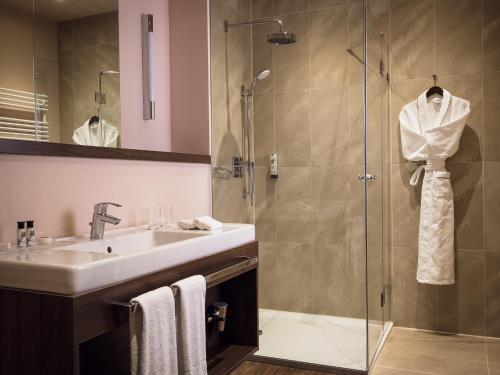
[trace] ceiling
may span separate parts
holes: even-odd
[[[31,14],[34,6],[36,16],[57,22],[99,14],[118,10],[118,0],[0,0],[0,4],[8,6]]]

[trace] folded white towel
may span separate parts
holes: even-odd
[[[179,345],[178,352],[179,374],[188,375],[207,375],[206,350],[205,323],[205,304],[206,286],[205,277],[197,275],[179,281],[173,285],[179,288],[180,296],[179,317]]]
[[[203,216],[199,217],[194,218],[194,225],[198,228],[204,230],[214,230],[221,229],[223,225],[222,223],[216,220],[209,216]]]
[[[180,228],[186,230],[196,229],[196,227],[194,223],[194,219],[185,219],[181,220],[178,220],[177,224],[179,227]]]
[[[135,375],[178,375],[177,350],[176,333],[175,302],[171,287],[163,287],[134,298],[132,301],[138,303],[136,311],[130,314],[131,362],[131,373]]]

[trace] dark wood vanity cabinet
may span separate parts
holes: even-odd
[[[207,282],[206,307],[208,312],[215,301],[223,301],[229,303],[225,332],[218,332],[215,324],[207,323],[207,360],[210,375],[227,374],[258,349],[257,262],[249,262],[243,267],[233,267],[259,255],[257,241],[201,259],[81,294],[69,296],[33,291],[0,288],[0,375],[45,375],[92,374],[130,374],[130,368],[128,311],[125,304],[133,297],[162,286],[169,285],[180,279],[197,274],[205,276],[216,273],[223,275],[216,280]],[[234,269],[226,274],[222,270]]]

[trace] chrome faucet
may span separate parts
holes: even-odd
[[[92,222],[88,223],[91,227],[90,240],[98,240],[103,238],[104,232],[105,223],[109,223],[115,225],[119,224],[121,221],[121,219],[107,214],[107,209],[110,204],[117,207],[121,207],[121,205],[119,204],[108,202],[101,203],[97,203],[94,207],[93,217]]]

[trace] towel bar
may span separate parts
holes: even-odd
[[[243,258],[244,260],[228,267],[205,276],[206,286],[207,284],[207,289],[223,282],[232,277],[242,273],[248,268],[252,267],[258,263],[258,257],[250,257],[244,256],[239,258]],[[119,313],[134,313],[136,310],[138,304],[135,302],[122,302],[116,301],[111,303],[114,309]],[[178,287],[174,286],[170,286],[175,297],[178,293]]]
[[[136,302],[112,302],[112,305],[120,309],[125,309],[129,311],[130,313],[134,313],[136,310],[138,303]],[[174,297],[178,294],[178,287],[174,286],[169,286],[172,290]]]

